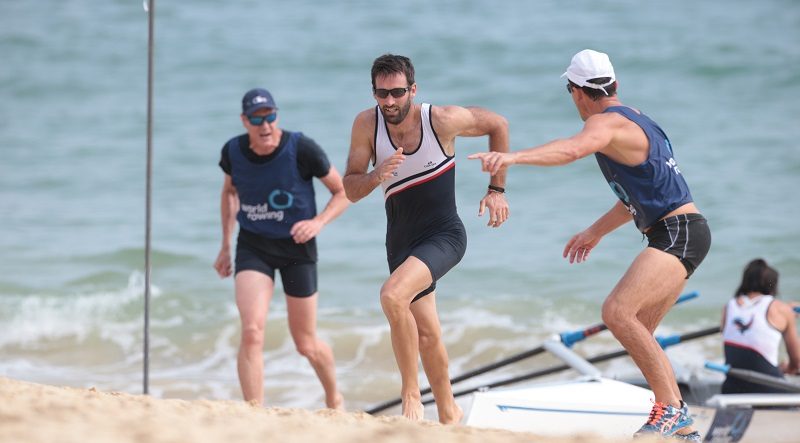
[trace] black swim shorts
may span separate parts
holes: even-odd
[[[431,273],[433,282],[429,287],[416,295],[411,303],[434,291],[436,287],[436,281],[442,277],[462,259],[466,251],[467,239],[465,229],[461,221],[457,220],[450,226],[418,242],[402,252],[398,251],[389,255],[389,268],[392,273],[410,256],[416,257],[426,265]]]
[[[668,253],[675,256],[681,261],[687,272],[686,280],[690,277],[704,259],[710,248],[711,236],[707,221],[701,214],[691,213],[693,214],[681,214],[660,220],[651,226],[645,234],[648,240],[648,246]]]
[[[258,236],[255,234],[240,230],[236,248],[235,267],[236,273],[246,270],[252,270],[268,275],[274,282],[276,269],[280,272],[281,280],[285,294],[294,297],[308,297],[317,292],[318,275],[315,257],[305,256],[275,255],[274,251],[287,248],[276,248],[276,242],[293,241],[289,239],[270,239]],[[316,252],[316,245],[311,245]],[[309,242],[314,242],[314,238]]]

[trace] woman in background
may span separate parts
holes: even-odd
[[[727,304],[723,311],[722,330],[726,363],[733,368],[751,370],[781,378],[785,374],[797,374],[800,367],[800,342],[795,321],[796,316],[791,305],[776,299],[778,292],[778,272],[762,259],[754,259],[745,267],[741,283],[734,296]],[[721,388],[722,394],[784,392],[774,388],[742,380],[728,375]],[[789,358],[789,363],[778,364],[780,339],[784,340]]]

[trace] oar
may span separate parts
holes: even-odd
[[[681,335],[674,335],[663,337],[655,336],[656,340],[663,349],[687,341],[707,336],[721,331],[721,326],[715,326],[690,333],[686,333]]]
[[[800,393],[800,385],[787,381],[781,378],[750,370],[734,368],[727,364],[721,364],[710,362],[706,362],[704,366],[708,369],[718,371],[752,383],[772,387],[787,392],[791,392]]]
[[[454,392],[455,397],[463,396],[480,390],[494,388],[513,384],[548,375],[572,368],[570,365],[562,364],[531,372],[477,387]],[[695,332],[661,338],[657,337],[658,342],[663,348],[684,342],[714,334],[720,332],[720,326],[700,330]],[[623,349],[589,358],[586,361],[590,363],[596,363],[605,361],[627,355],[629,353]],[[425,405],[433,403],[433,399],[422,401]]]
[[[795,312],[799,314],[800,314],[800,306],[796,306],[794,307],[793,308],[794,312]]]
[[[450,379],[451,385],[522,360],[542,353],[546,351],[543,345],[504,359],[497,362],[480,367]],[[560,337],[563,343],[568,347],[575,343],[605,330],[609,328],[605,324],[601,323],[577,331],[561,333]],[[397,398],[374,406],[366,411],[369,414],[374,414],[403,403],[401,398]],[[694,298],[699,295],[697,290],[689,293],[681,295],[676,302],[675,305]],[[427,387],[420,391],[421,396],[431,393],[431,388]]]
[[[455,377],[450,380],[451,385],[485,373],[511,364],[530,357],[537,355],[546,351],[543,345],[540,346],[493,363],[475,369]],[[576,341],[578,341],[607,329],[604,324],[599,324],[587,328],[583,330],[563,334],[569,334],[574,337],[580,336],[580,338],[572,338]],[[397,398],[382,403],[375,406],[366,411],[369,414],[374,414],[402,403],[402,399]],[[420,391],[421,396],[431,393],[431,387],[426,387]]]

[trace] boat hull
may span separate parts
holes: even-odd
[[[601,378],[545,384],[524,388],[487,391],[475,393],[465,424],[472,426],[504,429],[556,436],[582,434],[597,434],[608,437],[630,437],[647,419],[654,394],[649,390],[614,380]]]
[[[474,393],[465,421],[465,425],[533,433],[544,436],[557,436],[594,435],[609,439],[629,439],[646,420],[654,397],[650,390],[616,380],[591,378],[542,384],[515,389],[499,389]],[[690,406],[695,429],[703,435],[706,442],[788,442],[800,442],[800,409],[755,409],[746,405],[734,404],[730,401],[725,407]],[[797,404],[794,398],[771,398],[774,403],[782,406]]]

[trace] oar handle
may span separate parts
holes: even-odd
[[[570,347],[574,344],[585,339],[586,338],[603,331],[609,329],[604,323],[594,325],[582,330],[573,331],[569,332],[564,332],[559,334],[560,340],[565,346]]]
[[[679,304],[686,301],[691,300],[698,297],[700,292],[696,291],[691,291],[680,296],[675,303],[675,304]]]
[[[726,374],[728,373],[730,369],[730,365],[726,364],[717,363],[711,362],[706,362],[704,366],[706,368],[710,370],[717,371]]]
[[[670,346],[680,343],[681,340],[679,335],[672,335],[668,336],[656,336],[655,338],[658,343],[663,350]]]
[[[787,392],[800,393],[800,385],[790,382],[783,378],[770,375],[751,370],[734,368],[727,364],[721,364],[710,362],[706,362],[705,367],[712,370],[716,370],[725,373],[726,375],[735,377],[752,383],[777,389]]]
[[[717,326],[690,333],[681,335],[659,336],[654,337],[661,347],[663,349],[680,343],[684,341],[720,332],[721,328]]]

